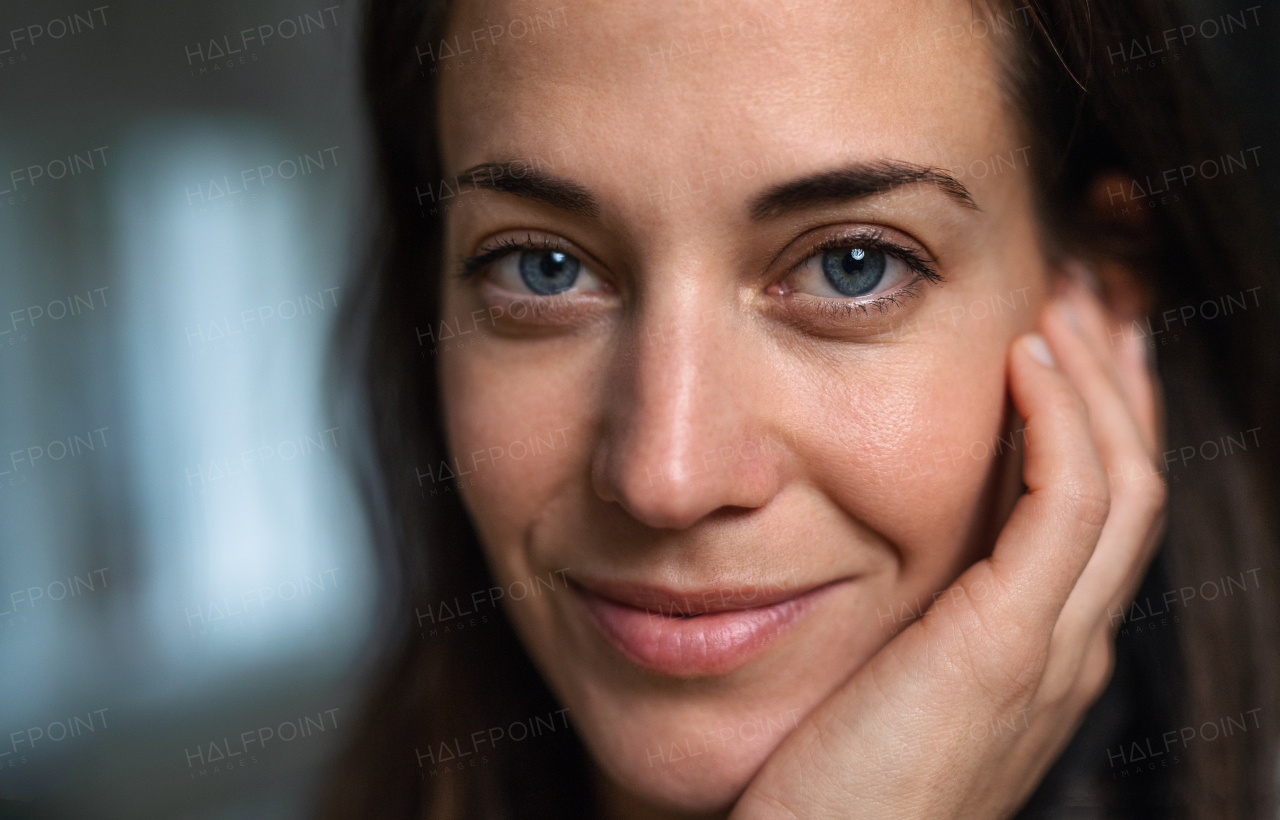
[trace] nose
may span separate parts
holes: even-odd
[[[780,490],[785,435],[773,421],[767,357],[752,355],[751,320],[727,299],[715,299],[710,286],[670,289],[665,296],[653,296],[645,309],[639,310],[620,335],[612,364],[604,422],[592,455],[592,484],[597,495],[624,508],[635,519],[655,529],[686,529],[719,509],[760,509]]]

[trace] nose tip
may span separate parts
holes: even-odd
[[[636,409],[629,417],[629,429],[616,431],[608,445],[597,450],[592,466],[592,487],[599,498],[619,505],[634,519],[654,529],[686,529],[721,509],[747,510],[762,507],[777,493],[782,441],[767,434],[740,433],[711,440],[691,434],[690,417],[652,407]]]
[[[673,456],[647,458],[637,453],[632,455],[630,466],[611,464],[608,456],[600,460],[593,472],[593,484],[598,497],[619,505],[634,519],[653,529],[685,530],[722,508],[757,508],[767,502],[767,493],[758,485],[755,492],[750,485],[761,483],[741,474],[733,475],[734,465],[723,464],[714,456],[700,464],[693,464]]]

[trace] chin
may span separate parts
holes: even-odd
[[[630,731],[583,732],[596,764],[618,788],[645,802],[668,810],[693,814],[723,811],[730,808],[794,725],[799,711],[785,717],[785,729],[775,713],[771,726],[760,728],[766,721],[761,718],[743,720],[740,710],[726,710],[724,719],[706,718],[704,725],[721,726],[706,736],[690,728],[688,721],[675,716],[658,724]],[[753,725],[757,734],[751,742],[738,739],[736,730]],[[719,740],[719,733],[725,734],[725,743]],[[736,719],[727,716],[736,712]]]

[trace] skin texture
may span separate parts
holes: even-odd
[[[1156,442],[1156,403],[1141,353],[1109,346],[1106,309],[1081,287],[1068,292],[1075,324],[1046,308],[1058,276],[1038,243],[1024,140],[1000,93],[996,36],[975,37],[970,3],[816,2],[789,10],[782,2],[655,1],[575,4],[525,40],[482,41],[470,61],[440,66],[440,141],[448,180],[482,163],[535,165],[590,192],[599,205],[594,215],[475,186],[447,211],[443,321],[471,332],[437,346],[449,449],[470,475],[458,482],[498,585],[541,578],[641,584],[677,591],[826,588],[791,626],[745,664],[678,675],[644,669],[605,640],[578,593],[563,586],[506,605],[517,631],[595,759],[605,812],[618,817],[721,815],[736,805],[738,816],[1001,816],[1023,800],[1110,674],[1110,643],[1103,609],[1135,586],[1153,545],[1163,488],[1139,486],[1103,568],[1084,573],[1095,584],[1064,608],[1109,516],[1108,459],[1139,456]],[[870,229],[932,261],[943,281],[921,281],[878,305],[833,312],[837,299],[795,271],[822,239]],[[754,220],[750,203],[773,186],[850,163],[888,160],[951,170],[978,206],[969,208],[927,181]],[[594,274],[584,288],[540,300],[499,262],[462,280],[456,262],[501,240],[556,242]],[[450,29],[465,40],[486,22],[530,17],[532,5],[464,2]],[[1022,728],[982,742],[937,739],[996,719]],[[1016,340],[1039,326],[1062,371],[1037,363]],[[1000,542],[1007,559],[986,559],[1017,495],[1023,459],[1029,488]],[[1009,406],[1011,392],[1021,416],[1059,432],[1035,439]],[[1101,434],[1089,415],[1099,402],[1117,433]],[[935,46],[925,53],[901,46],[918,38]],[[944,591],[969,567],[959,596]]]

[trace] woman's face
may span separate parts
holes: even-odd
[[[514,626],[618,797],[669,808],[703,812],[727,806],[795,723],[835,690],[989,546],[1016,482],[1021,435],[1006,406],[1006,354],[1011,340],[1032,327],[1050,278],[1033,222],[1029,149],[1001,94],[998,53],[1029,33],[1018,13],[996,24],[978,19],[966,0],[926,3],[645,0],[546,8],[503,2],[465,4],[424,68],[438,69],[445,187],[447,275],[442,279],[444,325],[435,328],[449,444],[460,489],[499,585],[521,582],[540,591],[508,606]]]

